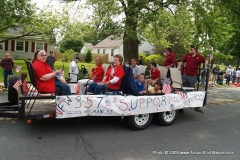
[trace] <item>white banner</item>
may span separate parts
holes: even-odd
[[[187,97],[185,98],[178,94],[170,94],[158,96],[131,96],[111,95],[105,96],[107,95],[82,95],[60,96],[56,96],[56,118],[68,118],[72,117],[93,116],[124,116],[150,113],[161,112],[180,109],[184,107],[202,107],[205,95],[205,92],[191,92],[187,93]]]

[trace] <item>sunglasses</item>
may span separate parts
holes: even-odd
[[[40,56],[43,57],[45,56],[46,57],[48,56],[45,54]]]

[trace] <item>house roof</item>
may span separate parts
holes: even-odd
[[[94,46],[94,48],[99,48],[108,47],[106,48],[110,47],[108,48],[113,47],[118,47],[122,45],[123,41],[123,34],[120,34],[122,35],[118,37],[118,36],[111,35],[106,38]]]
[[[93,49],[94,46],[90,43],[84,43],[84,46],[88,49]]]

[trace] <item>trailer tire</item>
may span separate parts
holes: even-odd
[[[128,116],[127,119],[128,124],[131,129],[136,130],[142,130],[148,127],[152,120],[153,116],[154,115],[150,113],[148,114],[143,114]]]
[[[163,126],[169,126],[173,124],[176,120],[178,115],[178,110],[173,110],[169,111],[156,113],[155,118],[157,123]]]
[[[19,77],[14,75],[10,75],[8,89],[8,101],[11,102],[17,102],[18,100],[18,93],[16,89],[14,88],[13,87],[13,86],[15,83],[19,78]]]

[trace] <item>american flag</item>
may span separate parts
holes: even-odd
[[[183,99],[186,99],[187,97],[187,92],[184,90],[180,91],[180,90],[176,92],[177,94],[181,95]]]
[[[210,52],[210,63],[212,61],[214,57],[212,52],[211,54]]]
[[[19,87],[20,86],[22,85],[22,81],[21,80],[17,80],[13,86],[13,89],[14,87],[17,91]]]
[[[162,92],[166,94],[167,94],[171,93],[172,89],[172,88],[166,76],[164,78],[164,82]]]
[[[111,100],[105,100],[106,106],[111,106]]]

